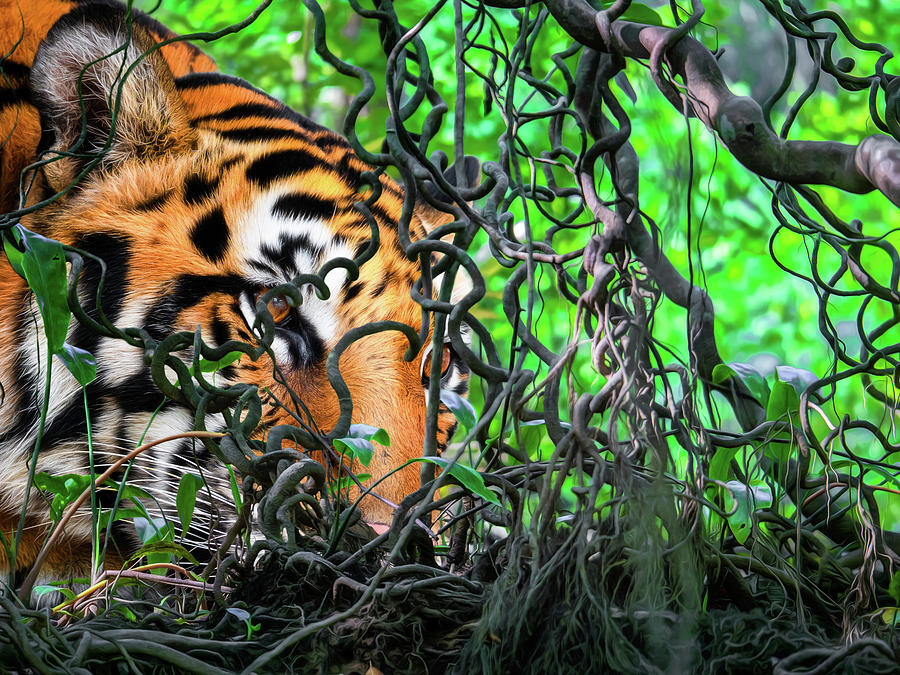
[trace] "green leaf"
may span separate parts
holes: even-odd
[[[125,562],[129,563],[142,557],[147,557],[149,562],[167,562],[170,556],[187,561],[193,564],[199,564],[195,557],[182,545],[169,541],[153,541],[145,544]]]
[[[807,387],[818,381],[819,377],[811,371],[790,366],[776,366],[776,373],[777,379],[792,386],[798,396],[798,409],[799,407],[799,397]]]
[[[139,537],[144,544],[160,541],[174,541],[174,530],[171,524],[162,518],[151,518],[141,517],[134,519],[134,525]]]
[[[373,441],[385,446],[390,446],[390,437],[385,429],[366,424],[351,424],[348,433],[348,437],[353,438],[361,438]]]
[[[133,507],[119,508],[115,509],[115,513],[111,510],[102,512],[98,520],[98,525],[100,529],[105,529],[112,518],[113,522],[143,516],[145,512],[143,510]]]
[[[630,7],[626,10],[622,16],[623,19],[638,23],[660,26],[664,25],[662,19],[659,14],[649,7],[640,3],[632,3]]]
[[[744,544],[752,531],[752,514],[759,508],[764,508],[770,505],[772,501],[769,489],[763,486],[749,488],[744,483],[737,481],[730,481],[727,483],[726,500],[727,518],[730,529],[739,543]]]
[[[721,384],[731,377],[737,377],[747,388],[760,404],[764,404],[769,398],[769,388],[762,373],[753,366],[747,363],[731,362],[727,364],[717,364],[712,371],[712,379],[714,384]]]
[[[427,462],[435,464],[445,470],[449,471],[450,475],[457,479],[462,486],[474,494],[496,505],[501,505],[500,501],[495,493],[488,489],[481,474],[474,469],[458,462],[452,464],[447,458],[439,457],[421,457],[410,460],[413,462]]]
[[[717,448],[713,457],[710,461],[709,468],[709,477],[714,480],[726,481],[730,476],[731,472],[730,465],[739,448],[735,447],[734,448],[720,447]]]
[[[889,585],[888,590],[889,595],[893,598],[896,603],[900,604],[900,572],[896,572],[892,577]]]
[[[116,481],[107,480],[107,483],[116,487],[121,492],[121,499],[130,499],[136,501],[140,499],[145,499],[152,502],[155,498],[150,493],[136,485],[127,483],[121,486]]]
[[[241,608],[235,607],[229,607],[225,610],[234,616],[241,621],[247,621],[251,619],[251,614],[246,610]]]
[[[245,353],[238,351],[231,351],[222,358],[216,361],[211,361],[201,357],[199,360],[200,372],[205,373],[216,372],[231,364],[239,361]],[[188,369],[190,374],[194,376],[194,369],[193,364]]]
[[[233,467],[229,464],[227,467],[229,474],[230,485],[234,502],[238,512],[240,512],[242,505],[242,501],[238,482]]]
[[[33,484],[39,489],[53,493],[54,497],[50,507],[51,517],[55,521],[61,517],[65,508],[79,497],[90,486],[91,481],[89,476],[78,474],[68,474],[61,476],[53,476],[43,472],[35,475]]]
[[[51,492],[55,494],[60,494],[65,492],[65,478],[62,476],[57,476],[51,475],[45,472],[39,472],[34,477],[34,484],[38,489]]]
[[[70,316],[66,298],[66,289],[67,275],[64,249],[59,242],[39,235],[17,225],[15,230],[24,248],[24,254],[21,260],[21,267],[29,286],[35,294],[44,325],[44,329],[50,353],[55,354],[61,349],[67,334]]]
[[[176,505],[182,527],[182,533],[187,532],[190,526],[195,507],[197,493],[204,485],[202,478],[191,473],[185,473],[180,480],[176,498]]]
[[[363,438],[358,438],[347,437],[340,439],[335,439],[333,445],[337,451],[343,453],[352,458],[358,459],[364,466],[368,466],[374,454],[374,447],[370,440]]]
[[[86,386],[97,377],[97,363],[95,358],[90,352],[73,346],[64,342],[59,351],[55,354],[82,386]]]
[[[456,417],[466,430],[470,430],[474,426],[477,421],[477,415],[475,409],[469,401],[451,390],[443,389],[440,392],[440,400]]]
[[[766,408],[766,419],[770,421],[780,420],[785,422],[789,422],[795,426],[799,426],[799,398],[794,387],[789,384],[776,379],[773,385]],[[763,451],[766,456],[783,463],[789,459],[792,451],[792,446],[789,432],[779,432],[770,441],[763,446]]]
[[[8,237],[4,236],[3,242],[4,250],[7,256],[9,262],[14,271],[20,276],[24,278],[24,271],[22,267],[22,260],[24,253],[18,250],[9,239]]]
[[[49,584],[35,586],[32,591],[32,593],[38,596],[45,595],[52,592],[58,592],[62,593],[66,600],[71,600],[76,597],[74,592],[70,589],[64,586],[57,586]]]
[[[766,419],[771,421],[782,419],[799,411],[799,397],[795,389],[792,385],[776,379],[773,384],[766,408]]]
[[[122,613],[129,621],[135,622],[139,621],[137,615],[129,608],[125,605],[120,603],[112,604],[112,608]]]

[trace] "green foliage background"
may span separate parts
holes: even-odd
[[[818,300],[808,283],[783,271],[773,259],[769,248],[788,269],[809,273],[809,243],[791,235],[769,240],[777,222],[772,214],[770,188],[738,164],[697,119],[686,123],[633,62],[627,69],[637,102],[622,97],[633,124],[631,140],[641,160],[641,204],[660,227],[663,249],[684,275],[701,282],[715,302],[717,340],[723,360],[752,363],[772,381],[778,364],[807,369],[822,377],[835,365],[817,326]],[[224,72],[238,75],[324,125],[340,130],[344,110],[361,85],[320,61],[312,49],[312,17],[300,3],[275,1],[254,24],[241,32],[204,46]],[[725,45],[720,61],[732,91],[762,100],[779,85],[786,51],[783,33],[757,3],[707,2],[706,25],[694,34],[713,50]],[[388,114],[381,81],[386,61],[377,32],[363,29],[348,2],[321,2],[329,24],[328,45],[339,57],[374,74],[380,90],[360,118],[356,130],[367,149],[381,148]],[[869,121],[866,91],[850,93],[823,78],[816,96],[806,103],[792,127],[791,138],[855,143],[876,130]],[[136,4],[179,33],[219,29],[250,14],[256,3],[230,0],[168,0]],[[497,140],[506,125],[496,105],[488,102],[480,79],[466,72],[465,151],[485,161],[497,158]],[[893,244],[900,244],[896,209],[881,194],[853,195],[822,187],[819,192],[843,220],[860,219],[864,232],[884,233]],[[841,2],[841,13],[855,35],[891,46],[900,44],[900,6],[872,1]],[[575,306],[556,297],[555,279],[544,277],[538,282],[541,295],[532,331],[549,347],[560,351],[571,337]],[[423,32],[437,87],[451,101],[456,88],[452,6],[448,4]],[[508,274],[486,252],[476,256],[488,281],[488,296],[477,309],[477,316],[489,327],[499,350],[512,342],[512,329],[499,307]],[[858,387],[840,390],[829,416],[834,422],[845,414],[889,426],[892,413]],[[686,363],[685,312],[664,300],[653,333]],[[855,353],[857,300],[832,300],[830,311],[851,353]],[[773,125],[779,129],[787,110],[805,88],[813,71],[804,53],[789,93],[773,111]],[[417,22],[434,4],[420,0],[394,2],[395,12],[407,26]],[[571,40],[560,30],[541,32],[535,55],[562,51]],[[575,378],[585,389],[602,383],[586,355],[575,360]],[[885,527],[900,523],[900,501],[888,493],[878,493]],[[442,129],[439,146],[453,158],[452,110]],[[546,130],[535,124],[530,148],[535,156],[547,145]],[[835,60],[846,53],[859,59],[859,51],[838,39]],[[884,319],[893,311],[885,303],[869,315]],[[507,11],[509,38],[515,39],[516,18]],[[470,396],[477,409],[482,405],[477,381]],[[529,222],[536,238],[542,234],[542,222]],[[808,10],[824,9],[834,3],[816,2]],[[661,17],[669,17],[667,3],[658,3]],[[545,72],[551,64],[534,62],[535,71]],[[890,381],[870,385],[892,392]],[[526,365],[540,371],[541,365],[533,358]],[[479,67],[490,67],[486,53]],[[875,264],[890,266],[886,256]]]

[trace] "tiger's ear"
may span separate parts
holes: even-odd
[[[188,148],[193,138],[184,104],[176,90],[173,78],[159,51],[144,55],[154,42],[148,33],[135,24],[127,27],[125,13],[110,8],[107,14],[98,17],[94,7],[91,14],[87,9],[77,9],[58,22],[38,49],[31,73],[31,87],[45,128],[53,133],[52,151],[72,151],[73,156],[63,156],[45,165],[43,171],[51,188],[57,192],[70,184],[89,161],[99,153],[103,155],[100,166],[111,167],[131,159],[148,160]]]

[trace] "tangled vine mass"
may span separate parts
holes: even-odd
[[[243,476],[241,526],[259,532],[250,544],[239,526],[201,575],[206,593],[192,587],[167,589],[165,599],[106,599],[67,621],[21,602],[12,591],[0,596],[0,665],[35,672],[100,672],[116,660],[127,669],[196,672],[364,672],[371,666],[386,672],[897,672],[900,651],[893,610],[900,602],[900,532],[879,498],[897,494],[896,385],[900,353],[891,333],[900,321],[899,255],[884,224],[842,219],[827,202],[833,194],[877,192],[900,207],[900,79],[885,71],[890,49],[858,38],[838,12],[806,10],[798,0],[759,2],[784,33],[788,56],[780,87],[760,104],[729,89],[714,53],[693,36],[704,23],[701,0],[656,11],[626,0],[591,5],[585,0],[443,0],[410,19],[385,0],[350,2],[364,30],[381,35],[388,122],[381,152],[360,140],[356,124],[379,89],[372,74],[330,51],[334,28],[317,0],[305,0],[319,58],[360,83],[341,129],[362,159],[453,216],[453,221],[420,241],[410,242],[411,199],[398,226],[408,257],[422,264],[417,300],[439,346],[446,334],[477,382],[478,417],[461,426],[442,472],[423,464],[420,489],[402,501],[389,531],[374,538],[349,526],[321,465],[282,443],[287,436],[305,448],[327,449],[349,429],[350,399],[337,365],[341,351],[365,334],[398,327],[374,324],[346,335],[329,358],[329,376],[341,402],[341,418],[334,430],[288,429],[253,440],[263,405],[258,391],[243,384],[220,389],[187,368],[175,353],[188,348],[214,362],[235,347],[210,348],[197,335],[180,333],[159,341],[95,317],[74,291],[84,260],[70,250],[70,310],[93,331],[143,349],[166,397],[227,420],[227,435],[201,441]],[[724,364],[717,348],[714,306],[693,259],[685,271],[668,258],[654,205],[640,202],[641,175],[628,109],[641,103],[635,91],[667,99],[688,126],[695,117],[771,196],[770,251],[783,272],[806,281],[818,300],[817,328],[832,351],[829,373],[782,367],[774,383],[744,363]],[[854,144],[789,139],[798,113],[825,79],[848,92],[868,91],[870,125],[879,131]],[[504,121],[493,155],[466,156],[472,77],[483,89],[482,111]],[[425,35],[452,22],[457,82],[436,82]],[[656,338],[658,315],[665,302],[680,308],[686,359]],[[851,353],[833,315],[835,299],[855,303],[858,352]],[[534,327],[550,302],[566,305],[572,324],[550,338]],[[775,241],[798,236],[808,252],[806,269],[778,257]],[[786,105],[801,49],[813,63],[808,88]],[[840,413],[845,391],[860,391],[879,412],[863,417]],[[461,302],[449,302],[456,275],[468,275],[473,287]],[[837,41],[856,50],[872,72],[833,51]],[[329,266],[291,282],[323,288]],[[483,488],[452,469],[455,462],[478,468]],[[268,0],[242,25],[193,39],[210,39],[239,30],[268,8]],[[562,33],[569,46],[553,54],[540,48]],[[511,327],[501,345],[486,315]],[[435,455],[435,421],[431,419],[423,454]],[[488,268],[505,281],[498,298],[491,295]],[[431,378],[429,411],[437,411],[439,378]],[[784,108],[784,123],[775,131],[772,112]],[[408,329],[411,347],[429,337]],[[271,316],[259,323],[271,342]],[[473,348],[463,338],[464,325],[475,335]],[[364,215],[375,194],[355,205]],[[2,217],[8,229],[22,211]]]

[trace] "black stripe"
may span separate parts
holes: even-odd
[[[378,297],[386,290],[389,285],[391,281],[391,276],[384,272],[381,282],[378,286],[373,293],[373,297]]]
[[[98,257],[106,263],[106,272],[103,282],[103,288],[100,298],[102,310],[106,319],[113,323],[117,321],[121,311],[125,293],[128,288],[127,279],[131,261],[131,252],[130,239],[120,234],[99,232],[86,235],[76,240],[73,246]],[[100,320],[96,302],[101,274],[101,265],[89,258],[85,258],[85,266],[79,282],[80,297],[86,298],[83,306],[88,316],[95,320]],[[99,344],[100,336],[79,322],[74,330],[71,343],[94,354]]]
[[[216,346],[219,346],[232,339],[232,333],[229,324],[225,321],[216,313],[212,320],[211,333],[212,338]]]
[[[212,129],[213,131],[226,140],[243,143],[260,142],[289,139],[309,140],[308,134],[296,130],[256,126],[239,129],[227,130]]]
[[[171,195],[171,191],[167,191],[147,199],[137,204],[133,208],[133,210],[142,211],[147,211],[159,209],[167,200]]]
[[[277,101],[264,92],[254,87],[245,81],[239,78],[219,72],[209,71],[203,72],[189,73],[175,79],[175,83],[176,89],[182,90],[203,88],[208,86],[225,85],[235,86],[252,91],[266,98],[271,100],[277,104]]]
[[[30,67],[24,64],[15,61],[7,60],[0,60],[0,81],[5,81],[3,77],[10,80],[17,80],[27,81],[30,73]]]
[[[352,153],[348,152],[342,156],[340,160],[334,168],[335,170],[355,192],[359,191],[363,184],[360,170],[351,164],[358,160]]]
[[[7,60],[0,60],[0,109],[17,104],[22,101],[33,103],[31,92],[28,86],[29,67],[23,64]]]
[[[224,257],[228,247],[230,238],[228,226],[221,208],[217,207],[203,217],[196,223],[191,231],[191,240],[196,249],[209,260],[214,263],[219,263]]]
[[[298,368],[311,366],[321,361],[327,355],[324,343],[313,325],[298,311],[292,311],[287,320],[276,326],[275,336],[284,340],[287,344],[292,367]]]
[[[185,182],[184,189],[184,200],[189,204],[194,205],[198,205],[213,195],[219,184],[219,180],[216,176],[209,180],[198,174],[194,173],[189,176]]]
[[[280,101],[245,81],[239,78],[219,72],[199,72],[187,74],[175,79],[176,88],[180,90],[194,89],[222,85],[232,86],[251,91],[263,98],[268,103],[251,103],[237,104],[219,113],[212,113],[195,118],[195,123],[216,119],[238,119],[249,116],[276,117],[289,120],[304,129],[317,132],[325,132],[333,136],[333,132],[286,106]],[[234,113],[228,113],[229,109],[239,111]]]
[[[397,226],[397,221],[392,218],[384,207],[380,202],[377,202],[369,207],[370,211],[372,214],[380,224],[395,227]],[[368,225],[366,222],[366,228],[371,229]]]
[[[365,285],[363,282],[357,282],[345,287],[344,294],[344,302],[351,300],[357,296],[364,289]]]
[[[176,279],[174,287],[163,295],[146,314],[144,328],[154,340],[161,341],[175,329],[178,316],[181,312],[197,304],[210,295],[220,293],[235,297],[245,290],[245,283],[239,277],[223,275],[184,275]]]
[[[279,197],[272,209],[273,214],[295,219],[304,219],[317,218],[327,221],[332,219],[336,211],[336,205],[334,201],[326,200],[308,194],[294,193]]]
[[[208,114],[194,119],[194,124],[200,124],[209,120],[224,121],[239,119],[244,119],[248,117],[262,117],[268,119],[287,119],[292,121],[297,115],[282,105],[275,105],[273,100],[273,105],[269,105],[260,103],[247,103],[234,105],[220,112]]]
[[[111,396],[124,415],[152,412],[163,402],[164,398],[153,383],[149,370],[145,368],[121,383],[111,388],[105,395]],[[135,349],[136,359],[141,354]],[[138,439],[127,439],[135,442]]]
[[[264,188],[276,180],[301,173],[323,165],[322,160],[303,150],[293,149],[274,152],[253,161],[247,169],[247,178],[253,182]]]
[[[63,409],[48,422],[42,438],[42,448],[52,448],[59,443],[84,438],[86,431],[85,408],[82,396],[75,396]],[[88,410],[91,419],[96,423],[100,410],[100,401],[97,396],[96,380],[87,386]],[[87,466],[87,453],[84,457],[84,466]]]
[[[27,86],[21,85],[13,88],[0,88],[0,110],[9,107],[14,106],[22,102],[33,103],[30,90]]]
[[[302,272],[310,272],[313,270],[304,270],[298,269],[295,263],[297,254],[304,253],[316,260],[323,252],[323,248],[313,244],[309,237],[304,233],[281,234],[277,244],[269,243],[261,245],[260,252],[266,259],[282,273],[292,276]]]
[[[44,383],[26,372],[25,361],[22,357],[13,359],[4,379],[4,384],[8,389],[4,394],[3,405],[8,407],[13,404],[6,397],[11,395],[13,390],[18,389],[20,393],[20,398],[13,412],[7,411],[8,418],[14,420],[8,431],[0,435],[0,444],[5,444],[19,439],[30,431],[36,428],[38,424],[41,398],[39,394]],[[31,331],[38,330],[35,320],[29,312],[19,312],[16,317],[15,335],[28,335]],[[20,306],[24,307],[31,297],[31,291],[21,294]],[[30,454],[32,448],[21,448],[21,452]],[[28,345],[29,350],[34,348]]]
[[[356,244],[353,254],[353,259],[357,259],[368,249],[371,244],[371,240],[364,240]]]
[[[316,146],[324,150],[333,150],[338,149],[352,152],[352,149],[348,141],[343,137],[338,135],[330,130],[326,130],[326,133],[319,134],[313,139]]]

